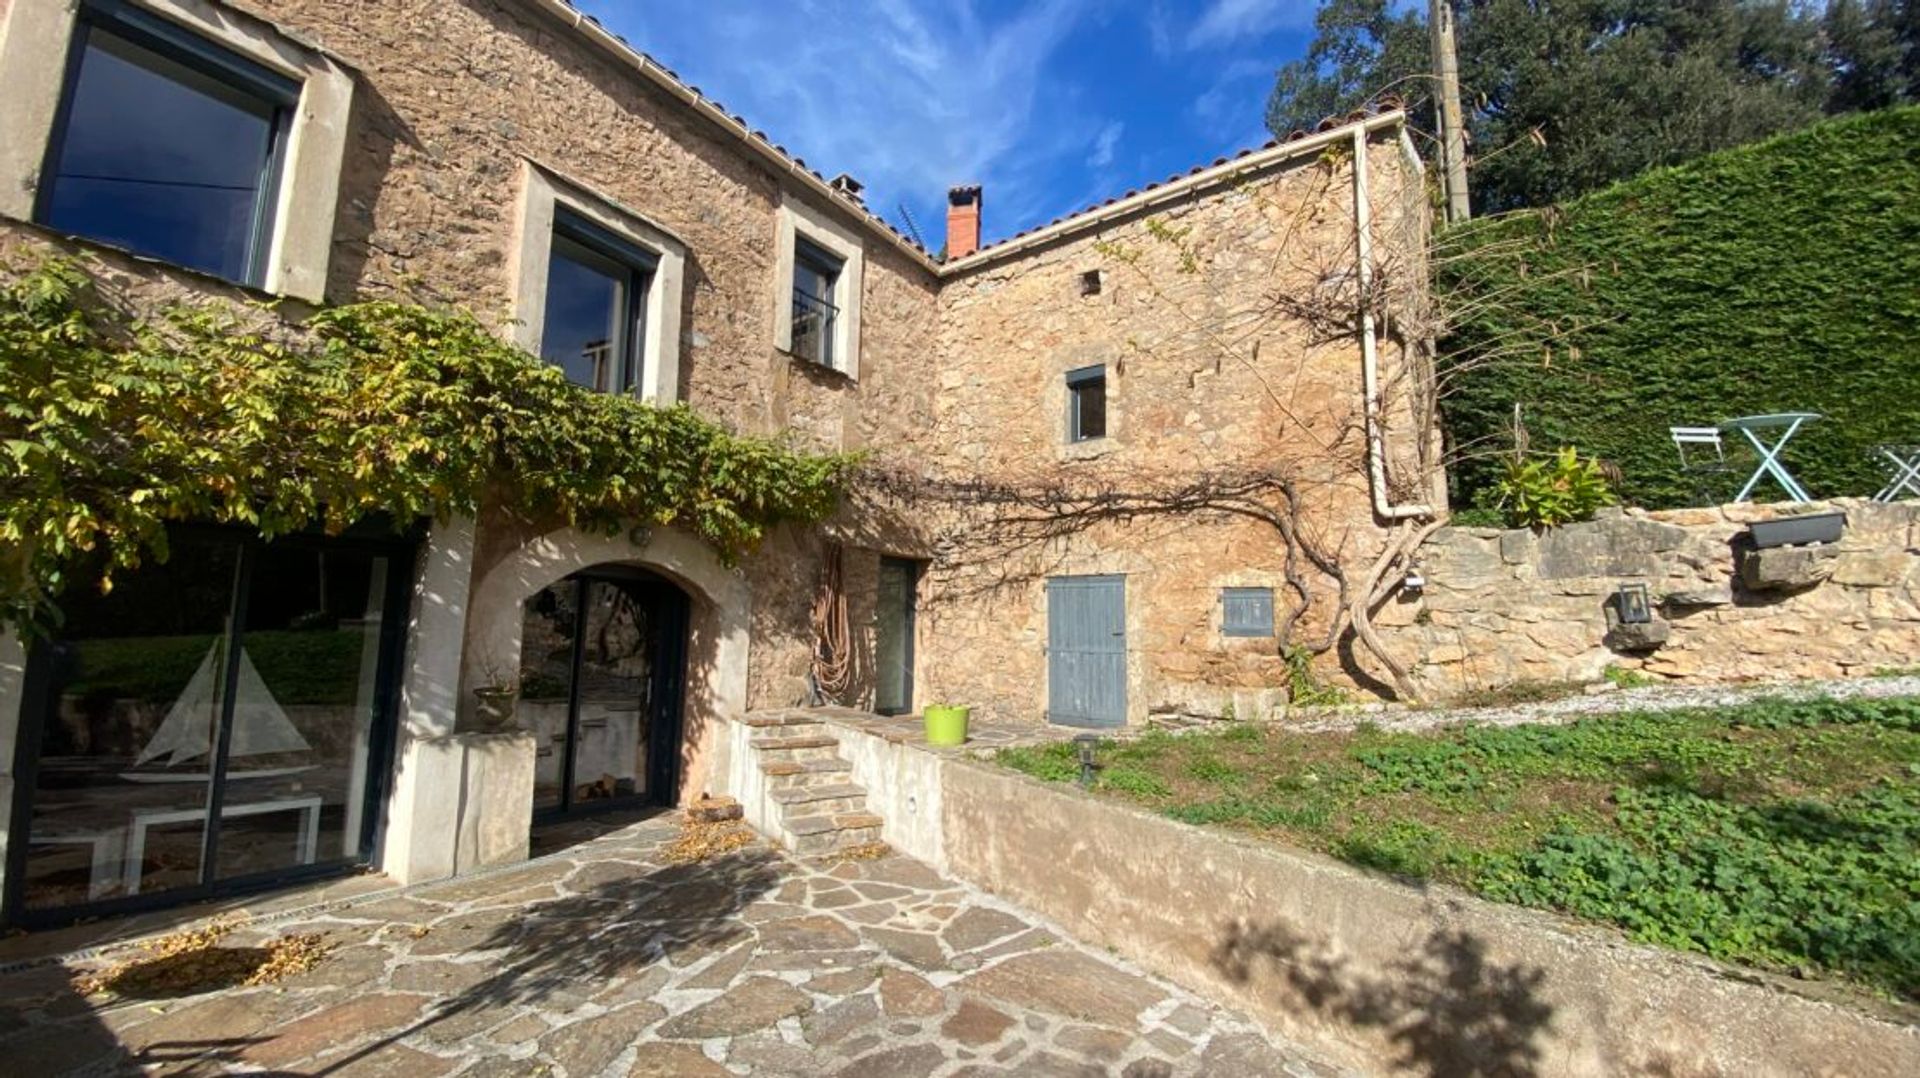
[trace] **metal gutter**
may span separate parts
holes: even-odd
[[[1228,181],[1246,173],[1324,150],[1350,137],[1361,141],[1375,131],[1397,126],[1404,132],[1405,113],[1400,110],[1393,110],[1301,138],[1281,143],[1216,165],[1014,238],[987,247],[974,254],[941,265],[942,276],[965,272],[1003,258],[1086,230],[1118,216],[1134,213],[1179,198],[1197,189]]]
[[[1385,440],[1378,386],[1379,377],[1375,327],[1370,302],[1372,244],[1366,130],[1364,126],[1355,126],[1350,133],[1353,155],[1358,298],[1360,313],[1364,403],[1370,485],[1374,512],[1379,517],[1389,521],[1434,516],[1436,512],[1430,504],[1392,505],[1385,474]]]

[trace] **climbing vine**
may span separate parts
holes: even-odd
[[[270,537],[320,524],[333,531],[378,513],[400,522],[476,511],[484,501],[584,528],[611,531],[638,523],[680,526],[708,540],[726,560],[739,557],[779,522],[816,522],[832,512],[854,459],[805,453],[775,440],[738,436],[680,406],[660,407],[571,385],[559,371],[507,343],[469,313],[382,300],[330,307],[294,323],[261,305],[179,304],[145,318],[104,299],[87,270],[70,260],[49,260],[0,282],[0,624],[29,630],[55,616],[53,600],[82,573],[109,589],[115,572],[167,556],[166,524],[187,519],[244,524]]]

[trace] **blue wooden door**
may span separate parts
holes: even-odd
[[[1052,577],[1047,584],[1048,622],[1049,722],[1082,727],[1110,727],[1124,725],[1126,713],[1125,578],[1117,575]]]

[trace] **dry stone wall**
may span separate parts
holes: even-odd
[[[1519,682],[1585,682],[1600,679],[1608,665],[1675,680],[1762,680],[1859,676],[1920,664],[1920,505],[1843,500],[1812,508],[1844,512],[1847,526],[1839,544],[1754,551],[1746,537],[1748,524],[1807,509],[1759,505],[1661,511],[1611,510],[1596,521],[1543,531],[1444,528],[1420,551],[1425,587],[1418,596],[1403,592],[1376,620],[1392,625],[1390,639],[1405,657],[1418,660],[1417,679],[1435,697]],[[1620,626],[1614,596],[1623,582],[1649,585],[1655,621],[1645,627]]]

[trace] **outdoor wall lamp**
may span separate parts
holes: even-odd
[[[1098,734],[1078,734],[1074,739],[1077,749],[1080,768],[1079,783],[1083,788],[1091,788],[1095,767],[1095,754],[1099,739]]]
[[[1648,584],[1641,582],[1621,583],[1616,594],[1616,609],[1620,624],[1647,624],[1653,621]]]
[[[1418,593],[1423,590],[1426,582],[1420,566],[1416,563],[1412,563],[1409,567],[1403,580],[1403,587],[1406,591]]]

